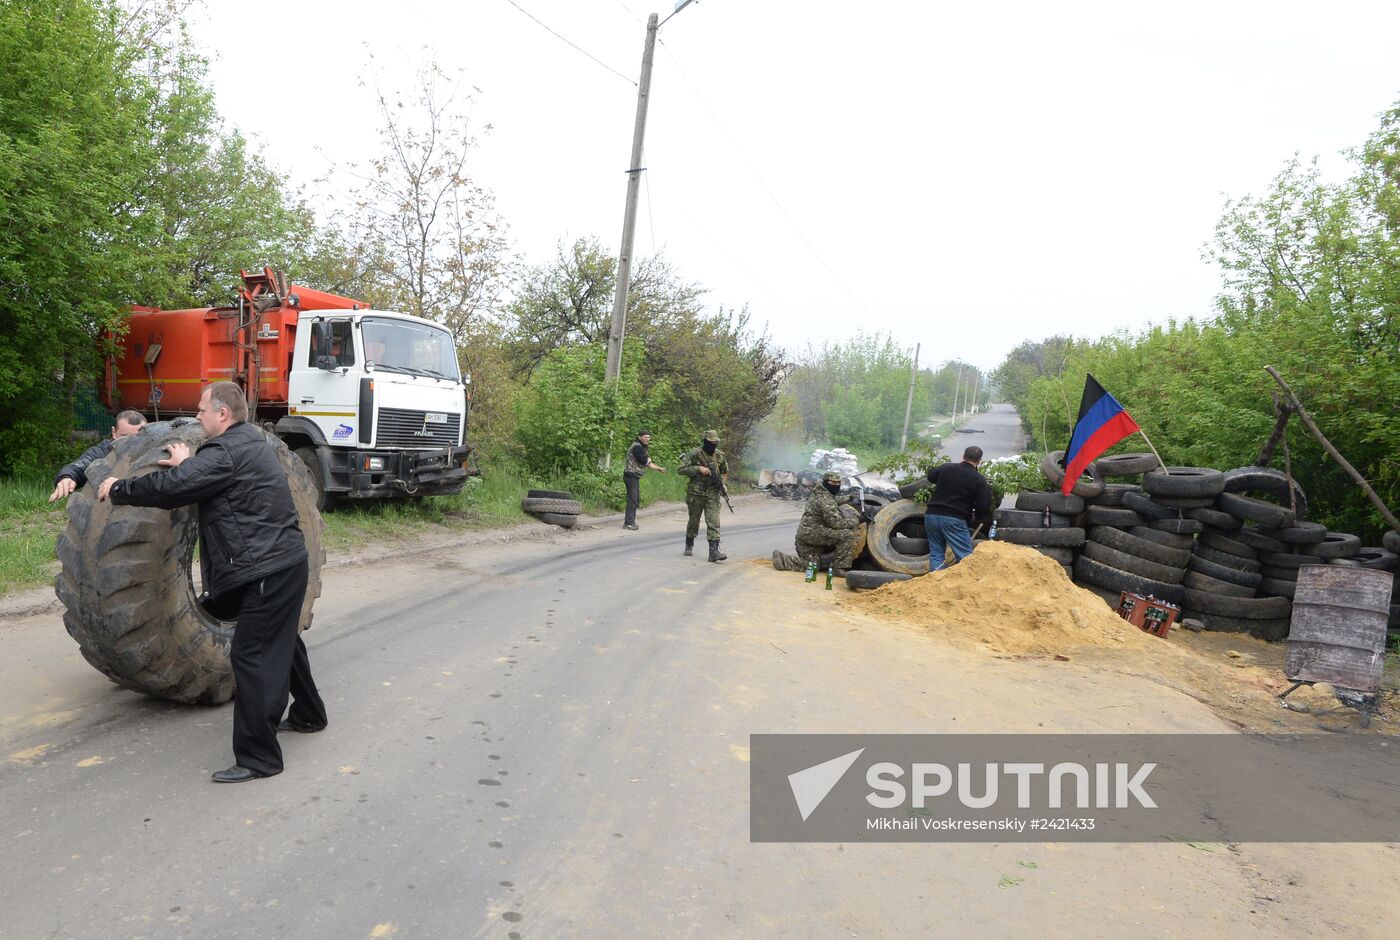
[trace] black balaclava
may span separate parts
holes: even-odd
[[[823,482],[824,488],[834,496],[838,495],[841,489],[841,484],[835,483]]]
[[[702,441],[702,448],[706,454],[713,454],[717,448],[717,441]]]

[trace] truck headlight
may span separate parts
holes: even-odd
[[[382,457],[374,457],[368,456],[364,458],[363,467],[364,471],[383,471],[385,468],[385,459]]]

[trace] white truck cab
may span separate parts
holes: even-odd
[[[276,423],[276,431],[307,464],[316,480],[325,507],[338,497],[369,498],[457,493],[472,471],[467,462],[472,448],[465,440],[469,406],[469,380],[460,375],[452,335],[442,326],[426,319],[384,310],[300,310],[290,370],[287,414]]]

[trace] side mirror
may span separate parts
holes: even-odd
[[[331,355],[319,355],[316,360],[316,368],[328,371],[335,371],[340,367],[337,358]]]

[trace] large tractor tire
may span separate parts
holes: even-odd
[[[216,705],[230,700],[235,691],[229,653],[235,622],[221,620],[200,604],[194,581],[196,543],[198,539],[197,509],[194,505],[173,510],[114,505],[96,500],[97,486],[108,476],[127,478],[155,470],[169,443],[182,440],[194,449],[205,439],[197,423],[176,427],[163,421],[118,441],[107,457],[88,468],[89,484],[69,497],[67,529],[58,538],[57,553],[62,566],[55,590],[65,608],[64,625],[90,664],[120,686],[149,695],[190,704]],[[325,554],[322,543],[323,524],[317,507],[318,491],[303,460],[272,435],[267,435],[289,482],[309,556],[309,584],[301,611],[300,630],[310,626],[314,601],[319,595]]]

